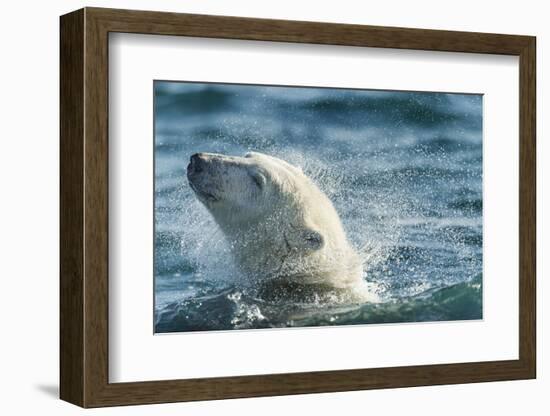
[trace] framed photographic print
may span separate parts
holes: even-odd
[[[90,8],[61,16],[61,399],[85,407],[92,407],[535,378],[536,372],[535,293],[535,37]]]

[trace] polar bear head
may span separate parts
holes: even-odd
[[[191,187],[199,199],[209,210],[223,230],[227,232],[243,231],[262,222],[264,230],[270,223],[274,226],[282,226],[281,222],[294,228],[286,231],[287,242],[297,248],[314,250],[322,248],[325,241],[321,231],[308,221],[306,213],[307,206],[315,202],[312,198],[312,191],[318,194],[313,199],[326,199],[313,183],[299,169],[280,159],[256,152],[249,152],[244,157],[230,156],[218,154],[199,153],[192,155],[187,170],[187,176]]]
[[[237,262],[248,275],[278,277],[298,276],[301,281],[307,280],[313,282],[342,280],[348,280],[349,276],[357,277],[359,264],[356,254],[349,244],[337,213],[328,197],[298,168],[280,159],[260,153],[251,152],[242,157],[217,154],[199,153],[192,155],[187,170],[188,181],[196,196],[209,211],[226,236],[235,255]],[[346,278],[336,277],[344,273]],[[350,267],[355,270],[349,274]]]

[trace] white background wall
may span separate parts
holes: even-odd
[[[538,213],[538,281],[539,353],[538,380],[404,389],[161,405],[88,411],[88,414],[185,414],[202,415],[239,413],[243,415],[316,414],[365,414],[480,415],[487,414],[510,415],[518,414],[545,415],[550,410],[550,362],[544,354],[549,332],[542,332],[547,310],[542,303],[550,300],[549,286],[544,281],[549,262],[543,266],[544,247],[550,237],[550,229],[542,214],[550,205],[543,187],[550,173],[543,165],[550,163],[550,146],[544,142],[543,129],[546,102],[550,99],[546,62],[550,52],[550,28],[544,2],[533,0],[513,1],[495,1],[463,0],[459,2],[388,0],[382,2],[281,0],[273,1],[234,0],[226,2],[211,0],[176,1],[160,0],[91,1],[87,2],[62,0],[35,2],[20,0],[16,2],[4,2],[0,16],[1,45],[0,78],[0,188],[3,194],[0,209],[0,321],[1,325],[0,362],[0,411],[4,414],[77,414],[83,410],[58,400],[58,91],[59,84],[58,16],[83,6],[96,6],[273,18],[536,35],[538,39]]]

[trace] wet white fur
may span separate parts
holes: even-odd
[[[201,154],[206,167],[202,173],[189,180],[199,199],[206,206],[227,237],[238,265],[249,279],[308,285],[318,285],[336,289],[357,288],[362,281],[362,264],[359,256],[347,239],[338,214],[328,197],[298,168],[280,159],[255,152],[238,157],[215,154]]]

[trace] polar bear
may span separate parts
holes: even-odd
[[[237,264],[250,282],[259,283],[263,294],[286,296],[330,290],[344,290],[357,287],[362,281],[362,263],[360,257],[348,241],[338,214],[330,200],[302,170],[278,158],[255,152],[249,152],[243,157],[206,153],[192,154],[187,170],[188,181],[196,196],[209,211],[227,238]]]

